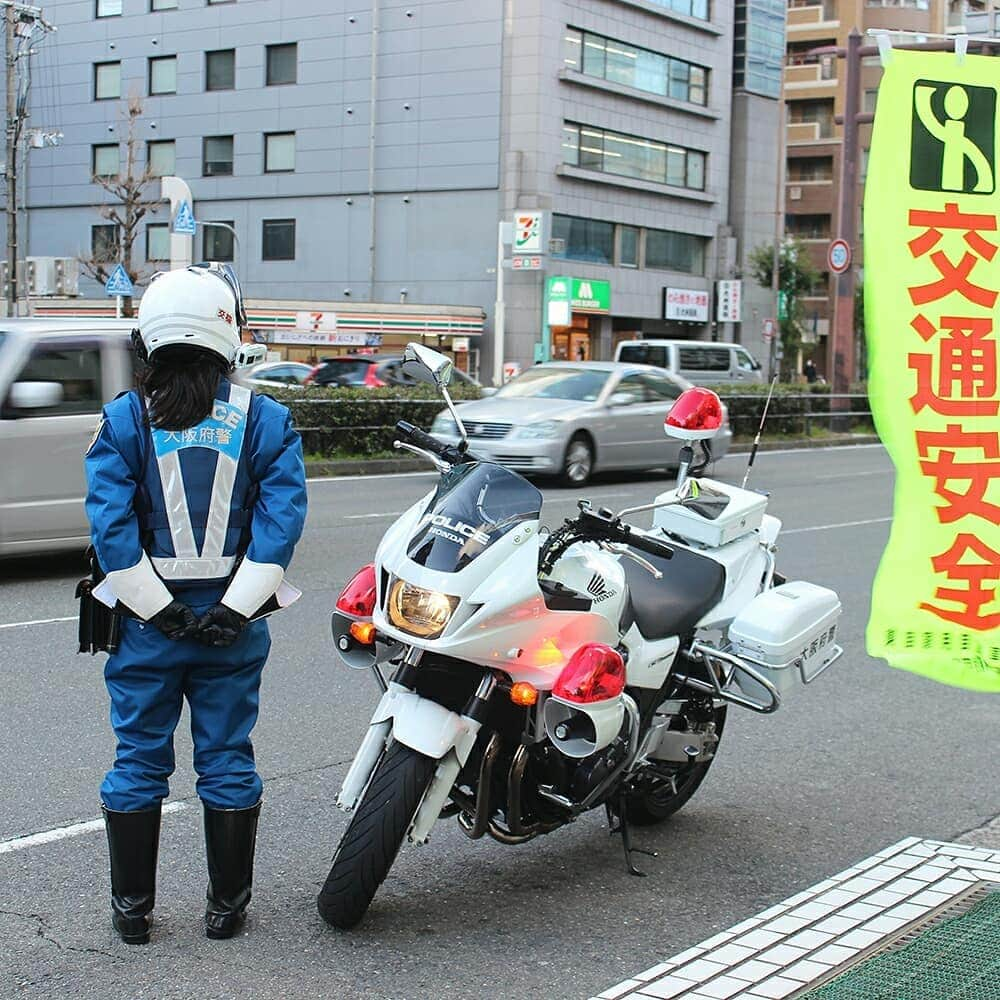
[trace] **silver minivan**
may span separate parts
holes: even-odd
[[[614,360],[630,363],[648,364],[665,369],[687,380],[699,385],[728,382],[760,383],[765,380],[761,365],[743,346],[731,343],[684,340],[645,339],[620,342]]]
[[[133,362],[129,335],[135,320],[72,318],[0,319],[0,549],[0,557],[69,548],[84,548],[90,537],[84,509],[85,485],[82,458],[93,436],[103,404],[134,384]]]

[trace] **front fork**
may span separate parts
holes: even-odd
[[[411,823],[407,838],[414,843],[425,843],[477,739],[496,680],[491,670],[485,673],[476,691],[459,715],[415,693],[415,672],[423,651],[411,646],[375,711],[368,730],[345,777],[337,802],[339,807],[349,812],[356,808],[388,743],[390,738],[438,761],[438,766]]]

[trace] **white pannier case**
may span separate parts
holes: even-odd
[[[836,644],[836,626],[842,610],[839,598],[832,590],[803,581],[793,581],[763,592],[747,605],[735,618],[729,628],[731,651],[747,662],[782,692],[794,687],[797,681],[810,682],[839,656],[843,650]]]

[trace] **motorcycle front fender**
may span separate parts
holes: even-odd
[[[337,802],[338,806],[348,812],[355,808],[376,766],[389,737],[417,752],[439,761],[452,751],[460,767],[467,761],[476,740],[480,724],[455,713],[391,681],[376,709],[367,732],[344,780]]]

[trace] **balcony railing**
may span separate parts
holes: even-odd
[[[807,122],[789,122],[787,128],[787,139],[788,143],[805,142],[816,142],[828,140],[834,138],[833,124],[828,122],[809,121]]]

